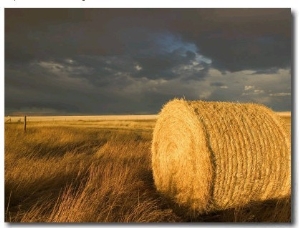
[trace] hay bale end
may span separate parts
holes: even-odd
[[[174,99],[166,104],[161,111],[154,129],[152,143],[152,165],[154,181],[158,191],[171,198],[180,205],[186,206],[201,213],[242,206],[254,201],[261,201],[285,197],[291,193],[291,163],[290,140],[279,117],[271,110],[262,105],[221,102],[189,101],[181,99]]]

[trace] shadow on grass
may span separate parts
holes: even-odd
[[[254,202],[250,202],[249,204],[238,207],[201,214],[191,210],[187,207],[181,206],[177,204],[171,199],[164,196],[160,196],[163,201],[165,201],[164,204],[169,206],[174,212],[178,217],[182,218],[183,222],[196,222],[220,223],[227,222],[246,223],[251,222],[258,223],[256,222],[271,223],[291,223],[291,198],[289,197],[278,199],[274,199],[263,201]]]

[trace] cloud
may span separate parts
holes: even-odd
[[[209,100],[226,101],[250,102],[259,103],[266,105],[270,107],[275,110],[289,110],[288,107],[291,107],[291,100],[289,95],[291,95],[290,91],[291,87],[291,77],[289,69],[280,69],[274,74],[258,74],[255,76],[253,76],[253,71],[228,72],[223,74],[219,73],[215,69],[208,72],[212,76],[212,80],[217,80],[219,85],[222,83],[226,83],[229,85],[227,90],[221,90],[214,89],[211,94],[208,98]],[[209,75],[206,79],[207,80],[211,79]],[[276,96],[277,95],[288,95],[286,96]],[[283,88],[285,88],[285,92],[283,94]],[[270,93],[275,96],[269,96]]]
[[[211,82],[210,85],[211,86],[221,87],[225,85],[224,83],[220,82]]]
[[[181,17],[172,25],[185,39],[194,41],[197,46],[203,55],[207,56],[213,60],[213,67],[222,70],[227,70],[233,72],[249,69],[265,70],[269,68],[283,68],[290,67],[291,63],[291,33],[292,17],[290,9],[194,9],[181,12],[189,17]]]
[[[155,79],[144,77],[138,77],[125,73],[114,71],[112,66],[111,73],[107,76],[99,76],[99,80],[105,81],[105,87],[100,83],[96,83],[95,71],[80,74],[72,75],[72,70],[64,71],[65,65],[64,61],[60,62],[51,62],[43,63],[35,62],[21,68],[26,70],[18,71],[20,67],[10,66],[6,71],[5,99],[6,107],[6,112],[23,109],[28,111],[33,110],[57,110],[54,112],[69,113],[87,113],[91,114],[102,113],[110,114],[125,113],[157,113],[165,102],[175,97],[183,97],[194,100],[201,99],[207,100],[226,101],[253,102],[261,103],[271,106],[277,110],[280,108],[286,108],[291,105],[291,101],[284,99],[290,96],[277,96],[286,94],[282,94],[282,86],[278,85],[288,86],[289,82],[289,70],[279,70],[277,75],[264,75],[254,79],[249,71],[223,74],[219,71],[215,69],[209,69],[205,78],[201,80],[195,79],[184,80],[180,77],[176,77],[168,79],[159,78]],[[63,70],[64,74],[56,74],[56,67],[53,74],[52,67],[59,65]],[[252,89],[245,91],[245,87],[249,82]],[[74,60],[80,66],[86,68],[87,66],[82,65],[78,60]],[[246,92],[250,93],[246,96],[242,94]],[[114,64],[110,62],[102,64]]]
[[[65,70],[62,64],[50,62],[32,62],[32,63],[20,66],[15,64],[6,66],[5,83],[5,109],[9,110],[14,109],[28,109],[32,108],[41,109],[49,109],[58,110],[62,112],[76,112],[83,111],[89,101],[95,102],[95,98],[91,99],[91,94],[94,89],[94,87],[87,82],[84,78],[74,77],[71,76],[71,70]],[[64,73],[57,73],[61,71]]]
[[[139,71],[143,69],[140,65],[136,65],[135,68],[138,72]]]
[[[265,93],[265,91],[263,90],[254,90],[254,94],[258,94]]]
[[[228,86],[224,85],[225,86],[220,86],[220,88],[224,89],[228,89]]]
[[[262,74],[276,74],[278,72],[279,68],[274,67],[270,67],[272,68],[262,69],[257,70],[252,74],[254,75],[259,74],[257,75]]]
[[[245,91],[250,90],[252,90],[256,87],[252,86],[247,86],[247,84],[244,88]]]
[[[273,93],[269,95],[272,96],[279,97],[286,96],[291,96],[291,93]]]
[[[266,92],[263,90],[259,90],[255,89],[257,90],[253,90],[249,92],[246,92],[242,93],[242,96],[251,96],[261,94]]]
[[[157,112],[166,101],[175,97],[185,97],[189,99],[199,99],[225,101],[254,102],[263,103],[277,110],[291,107],[291,27],[292,19],[290,9],[5,9],[5,110],[19,109],[30,110],[49,110],[65,112],[92,113]]]
[[[66,74],[74,76],[75,75],[82,75],[89,74],[93,72],[93,68],[89,67],[82,66],[78,65],[75,65],[75,61],[73,60],[68,59],[66,62],[69,64],[60,63],[52,61],[42,61],[32,64],[36,64],[52,73],[60,76],[61,75]]]
[[[194,77],[198,77],[200,71],[208,67],[212,61],[208,58],[199,54],[196,46],[192,43],[183,41],[179,35],[175,35],[167,32],[152,32],[149,34],[150,40],[146,39],[144,44],[139,40],[140,45],[136,46],[136,42],[132,43],[132,41],[127,44],[130,53],[132,53],[133,59],[140,67],[139,74],[133,75],[139,77],[145,77],[153,79],[160,78],[169,79],[186,75],[186,78]],[[135,50],[137,46],[139,48]]]
[[[238,71],[247,69],[266,70],[270,68],[285,68],[291,65],[291,31],[292,17],[290,9],[141,9],[137,10],[133,9],[6,9],[5,28],[6,33],[5,40],[5,59],[13,61],[28,61],[39,59],[64,58],[72,56],[85,55],[101,56],[145,54],[161,50],[160,54],[173,52],[182,48],[199,54],[198,59],[207,64],[213,64],[213,67],[221,70]]]

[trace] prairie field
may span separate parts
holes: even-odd
[[[199,214],[181,207],[158,193],[154,185],[151,164],[151,145],[152,135],[157,116],[90,116],[33,117],[27,117],[27,125],[26,132],[24,132],[23,117],[5,117],[5,222],[17,223],[44,222],[72,223],[101,222],[134,223],[169,222],[291,222],[291,197],[261,202],[254,202],[249,205],[241,205],[240,207],[211,213]],[[286,130],[291,136],[291,115],[279,113],[285,124]]]

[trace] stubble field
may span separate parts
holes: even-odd
[[[260,202],[237,208],[201,215],[188,211],[165,198],[156,191],[152,175],[151,160],[151,146],[152,134],[156,120],[156,116],[104,116],[100,117],[28,117],[26,134],[23,129],[23,117],[9,117],[5,119],[5,222],[142,222],[146,223],[151,222],[291,222],[291,197],[279,200]],[[285,123],[286,131],[291,132],[291,117],[287,114],[280,114]]]

